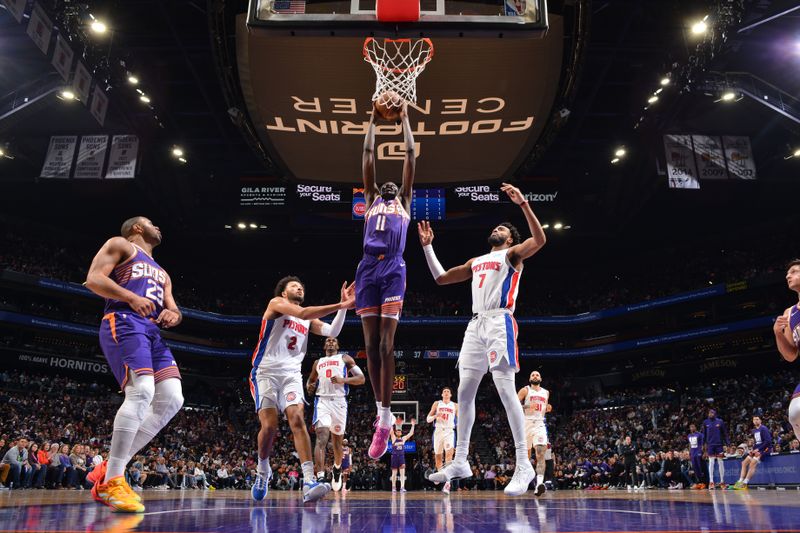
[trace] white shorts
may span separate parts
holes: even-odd
[[[525,437],[528,448],[535,446],[546,446],[548,442],[547,430],[545,424],[541,421],[525,418]]]
[[[442,429],[436,429],[433,434],[434,453],[437,455],[441,454],[454,448],[455,444],[455,432],[453,428],[446,428]]]
[[[345,398],[341,397],[330,398],[316,396],[314,403],[314,411],[312,420],[312,424],[316,427],[325,427],[330,428],[331,433],[342,436],[345,432],[347,416],[347,403]]]
[[[301,372],[281,373],[266,372],[259,369],[254,376],[251,372],[250,383],[251,394],[255,402],[256,411],[267,408],[275,408],[280,412],[286,411],[287,406],[304,404],[304,390]]]
[[[519,369],[517,339],[518,327],[513,315],[505,310],[496,310],[480,314],[469,323],[465,333],[458,361],[459,368],[473,370],[482,373],[499,368],[509,368],[517,373]]]

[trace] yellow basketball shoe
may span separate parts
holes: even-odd
[[[140,513],[145,511],[144,505],[135,499],[131,489],[127,488],[125,481],[123,476],[118,476],[105,483],[98,483],[92,488],[93,496],[95,496],[106,505],[112,508],[115,512],[134,513]]]

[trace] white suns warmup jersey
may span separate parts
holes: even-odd
[[[349,387],[345,384],[336,384],[332,383],[331,378],[336,375],[347,378],[347,368],[343,358],[343,354],[336,354],[332,356],[320,358],[317,362],[318,385],[316,395],[320,397],[332,398],[339,397],[345,397],[349,391]]]
[[[473,313],[478,313],[501,309],[507,309],[513,313],[515,307],[522,267],[516,270],[508,262],[507,255],[508,249],[488,253],[473,260],[472,267],[472,287]]]
[[[310,321],[288,316],[282,315],[274,319],[263,319],[258,343],[253,355],[252,361],[253,367],[272,372],[300,372],[302,362],[305,356],[309,335]]]
[[[435,422],[435,426],[436,430],[446,429],[450,429],[454,428],[454,423],[456,412],[456,406],[454,402],[445,403],[442,401],[438,401],[437,407],[435,415],[437,418]],[[441,420],[438,418],[441,417]]]
[[[528,392],[524,404],[524,409],[525,417],[530,420],[544,422],[546,411],[549,399],[549,391],[541,387],[536,391],[531,386],[527,386]]]

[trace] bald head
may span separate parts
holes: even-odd
[[[138,224],[139,225],[144,225],[147,219],[142,216],[138,216],[127,219],[122,225],[121,230],[121,236],[127,239],[135,233],[134,226]]]

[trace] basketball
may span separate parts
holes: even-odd
[[[378,114],[384,119],[388,121],[395,121],[399,119],[401,110],[404,103],[404,101],[400,95],[394,91],[387,91],[380,94],[378,98],[374,101],[374,106]]]

